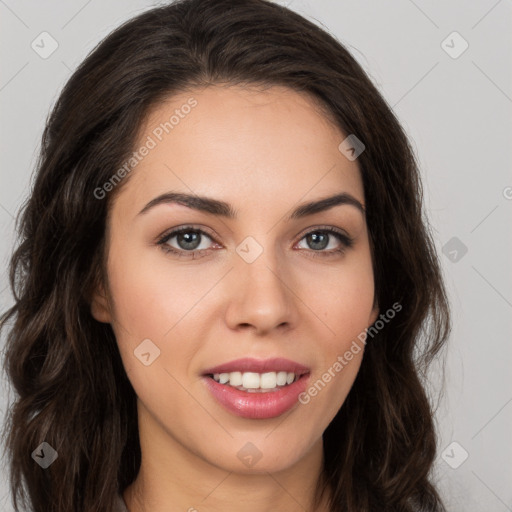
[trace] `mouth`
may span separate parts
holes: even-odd
[[[284,371],[259,373],[253,372],[246,372],[234,371],[236,372],[208,374],[207,376],[221,384],[230,386],[241,391],[245,391],[251,393],[259,393],[274,392],[285,387],[290,385],[298,380],[302,375]]]
[[[297,381],[304,375],[309,373],[309,368],[294,361],[282,358],[276,358],[261,360],[250,358],[243,358],[219,365],[206,370],[203,375],[211,378],[220,384],[230,386],[239,390],[249,392],[271,392],[290,385]]]
[[[221,405],[230,412],[238,416],[253,419],[263,419],[279,416],[293,407],[298,401],[299,394],[305,390],[310,373],[309,368],[296,362],[280,358],[260,360],[246,358],[234,361],[205,370],[202,375],[207,388],[216,400]]]

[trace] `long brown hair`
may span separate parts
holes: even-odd
[[[96,283],[105,282],[105,233],[108,208],[129,176],[102,199],[95,193],[133,153],[138,129],[152,107],[177,92],[214,83],[281,85],[307,93],[319,101],[344,134],[356,134],[366,147],[358,159],[363,181],[374,268],[376,297],[382,313],[399,302],[402,311],[368,341],[361,367],[347,399],[325,432],[323,484],[330,489],[332,512],[421,511],[437,512],[445,510],[429,474],[437,451],[432,406],[422,378],[450,333],[449,307],[428,220],[424,214],[419,171],[412,148],[395,115],[355,59],[332,35],[285,7],[263,0],[181,0],[145,12],[120,26],[94,49],[68,80],[53,109],[45,127],[33,190],[19,214],[17,225],[20,241],[10,262],[10,282],[15,304],[1,316],[2,329],[12,320],[7,337],[4,368],[17,396],[10,408],[3,432],[10,465],[10,485],[16,511],[21,503],[37,512],[112,512],[116,495],[135,480],[141,461],[134,391],[126,375],[111,326],[95,321],[90,312],[90,293]],[[42,470],[31,455],[44,440],[59,454],[49,468]]]

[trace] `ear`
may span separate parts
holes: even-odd
[[[111,316],[109,304],[103,285],[98,285],[94,290],[91,295],[90,305],[91,311],[92,316],[98,321],[104,323],[111,323]]]

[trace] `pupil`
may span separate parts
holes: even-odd
[[[199,244],[200,237],[199,233],[195,232],[187,232],[178,234],[177,239],[178,243],[182,249],[196,249]]]
[[[309,235],[308,236],[310,241],[312,241],[313,249],[324,249],[328,244],[328,239],[327,234],[323,233],[313,233]],[[315,244],[319,244],[317,245],[315,247]]]

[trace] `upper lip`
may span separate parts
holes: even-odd
[[[234,371],[261,373],[285,371],[294,373],[298,376],[310,372],[309,368],[297,362],[283,358],[258,359],[252,358],[243,358],[234,360],[204,370],[203,375],[226,373],[236,372]]]

